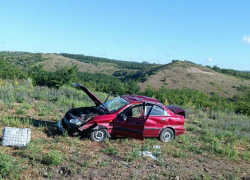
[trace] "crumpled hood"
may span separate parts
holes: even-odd
[[[109,113],[110,113],[109,109],[95,96],[92,92],[82,85],[77,83],[75,83],[71,84],[82,89],[90,98],[96,105],[96,106],[100,106],[101,105],[105,108],[106,108]]]

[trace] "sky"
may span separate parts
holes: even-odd
[[[23,51],[37,53],[69,53],[78,54],[122,60],[139,62],[148,61],[152,63],[166,64],[171,62],[173,59],[186,60],[199,64],[239,70],[250,70],[250,0],[155,0],[91,0],[87,1],[83,0],[0,0],[0,51]]]

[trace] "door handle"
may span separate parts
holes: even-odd
[[[140,122],[136,122],[136,124],[142,124]]]
[[[165,118],[162,118],[161,121],[165,121]]]

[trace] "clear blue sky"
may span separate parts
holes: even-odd
[[[141,62],[146,61],[154,62],[163,64],[171,62],[171,59],[188,60],[198,64],[207,65],[211,66],[216,65],[222,68],[229,68],[241,70],[250,70],[250,0],[244,0],[173,0],[91,0],[87,1],[81,0],[0,0],[0,51],[21,51],[51,53],[68,53],[81,54],[115,59]]]

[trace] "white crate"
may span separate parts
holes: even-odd
[[[5,127],[2,132],[3,136],[2,141],[2,145],[5,146],[25,147],[30,141],[31,137],[31,130],[28,128],[21,128]]]

